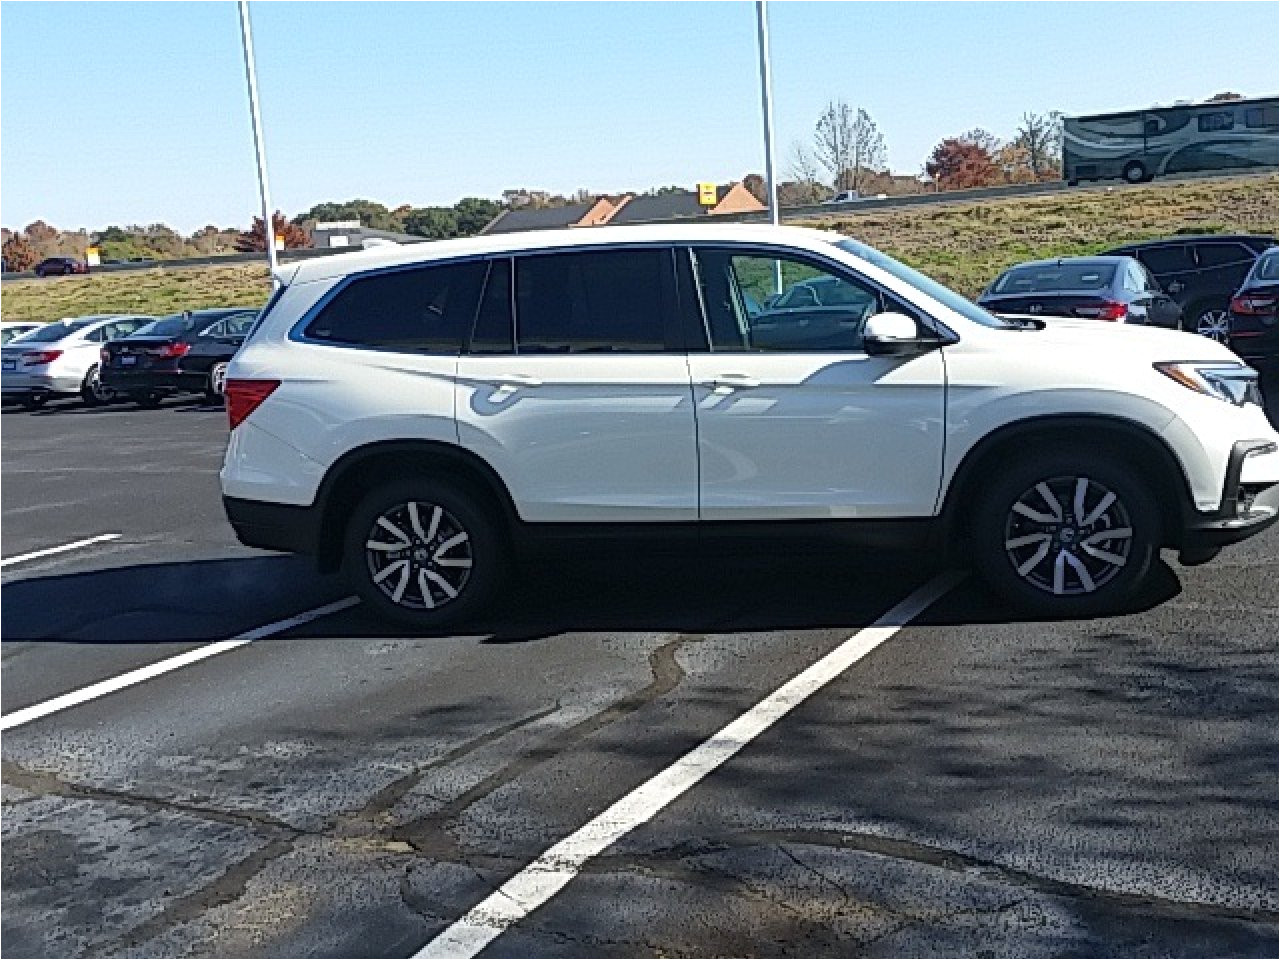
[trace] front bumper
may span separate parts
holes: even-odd
[[[1252,537],[1273,525],[1280,514],[1280,450],[1275,441],[1238,441],[1233,447],[1228,461],[1220,507],[1214,512],[1196,511],[1185,526],[1181,542],[1180,561],[1188,565],[1210,559],[1223,547]]]

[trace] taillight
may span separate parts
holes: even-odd
[[[1236,296],[1231,300],[1230,307],[1231,311],[1243,315],[1256,315],[1277,312],[1277,294],[1245,294]]]
[[[101,366],[105,366],[109,365],[111,357],[108,348],[104,347],[100,351],[100,362]]]
[[[27,366],[43,365],[51,363],[58,359],[62,355],[63,351],[59,350],[46,350],[42,351],[37,351],[27,352],[23,354],[23,363]]]
[[[180,342],[173,342],[149,349],[146,352],[151,355],[159,357],[181,357],[186,355],[190,350],[192,346],[188,343]]]
[[[264,402],[280,384],[280,380],[238,379],[228,379],[225,383],[224,394],[230,429],[233,430]]]
[[[1099,304],[1084,306],[1078,306],[1074,308],[1075,315],[1107,321],[1117,321],[1126,318],[1128,311],[1128,305],[1122,302],[1106,301]]]

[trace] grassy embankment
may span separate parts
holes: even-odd
[[[1181,233],[1277,233],[1277,196],[1280,180],[1275,174],[1255,177],[1151,184],[1145,187],[1074,192],[1044,196],[871,211],[806,222],[846,232],[903,260],[972,297],[1004,267],[1026,259],[1094,253],[1120,243]],[[0,297],[0,312],[6,320],[47,320],[90,313],[135,312],[160,315],[185,309],[262,303],[270,291],[265,265],[242,264],[131,271],[62,278],[17,280],[5,283]]]

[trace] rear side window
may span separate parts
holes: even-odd
[[[660,352],[666,350],[668,319],[663,288],[673,281],[671,252],[663,249],[646,249],[554,254],[521,258],[516,263],[516,316],[517,348],[519,353]]]
[[[1230,243],[1220,244],[1201,244],[1196,247],[1196,255],[1201,267],[1212,267],[1237,264],[1251,264],[1256,255],[1239,244]]]
[[[1245,127],[1254,129],[1265,128],[1277,128],[1280,124],[1280,107],[1273,104],[1247,108],[1245,112]]]
[[[1262,255],[1258,260],[1253,270],[1251,279],[1257,281],[1265,281],[1276,282],[1280,269],[1280,255],[1275,250]]]
[[[400,352],[431,354],[458,354],[473,321],[487,267],[483,261],[427,266],[357,277],[346,284],[304,329],[307,338],[331,343]]]
[[[1135,256],[1156,275],[1166,274],[1189,270],[1195,268],[1186,245],[1179,244],[1143,249],[1138,251]]]

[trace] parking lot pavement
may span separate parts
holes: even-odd
[[[771,544],[749,544],[729,555],[660,556],[597,549],[542,558],[470,635],[408,638],[357,606],[6,731],[3,743],[3,937],[6,956],[409,956],[432,941],[510,878],[936,576],[921,557],[778,553]],[[1009,616],[969,579],[594,859],[565,888],[493,941],[485,955],[1277,955],[1276,538],[1273,531],[1198,569],[1171,568],[1133,613],[1103,620],[1030,624]],[[82,414],[3,415],[4,557],[108,530],[122,539],[3,569],[4,712],[342,598],[343,589],[296,560],[240,549],[219,515],[214,474],[225,434],[222,413],[186,407]],[[39,536],[56,511],[58,536]],[[58,511],[41,504],[56,489]]]

